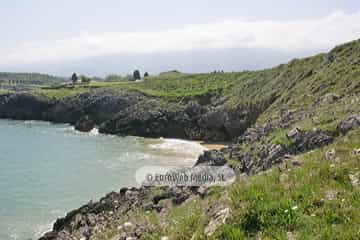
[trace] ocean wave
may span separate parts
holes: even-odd
[[[52,230],[53,224],[56,222],[54,221],[50,222],[44,224],[40,224],[36,225],[33,231],[33,235],[35,238],[35,239],[39,238],[45,234],[46,233]]]
[[[16,233],[11,233],[10,236],[10,238],[14,240],[18,240],[19,238],[18,234]]]
[[[64,127],[59,128],[59,130],[67,133],[72,133],[76,131],[74,126],[69,125],[65,125]]]
[[[41,125],[49,125],[52,123],[47,121],[33,120],[26,120],[22,122],[27,125],[34,125],[32,124]]]
[[[8,226],[7,229],[7,233],[5,233],[6,237],[7,237],[13,240],[18,240],[19,238],[19,236],[17,228],[14,226]]]
[[[151,143],[149,147],[154,149],[158,149],[167,151],[171,151],[176,153],[180,153],[185,155],[197,157],[201,154],[207,149],[201,145],[201,144],[197,142],[184,140],[176,139],[165,139],[161,138],[161,143],[152,144]]]
[[[74,126],[68,125],[66,126],[61,128],[60,131],[62,131],[66,133],[76,134],[78,135],[82,135],[95,136],[100,135],[99,130],[97,128],[93,128],[90,132],[83,132],[76,130]]]
[[[97,128],[93,128],[89,133],[89,135],[90,135],[94,136],[99,135],[99,130]]]

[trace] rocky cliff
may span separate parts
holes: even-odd
[[[55,100],[27,93],[13,93],[0,96],[0,118],[8,118],[22,120],[41,120],[59,123],[69,123],[76,126],[77,130],[89,131],[89,125],[97,125],[100,132],[109,134],[130,135],[148,137],[157,137],[180,138],[196,140],[229,141],[240,135],[252,124],[256,121],[257,117],[263,110],[259,107],[253,106],[245,108],[227,109],[225,105],[214,96],[210,98],[208,102],[202,104],[195,100],[179,103],[165,102],[160,99],[147,97],[141,93],[125,91],[115,93],[110,90],[100,90],[69,97],[59,100]]]

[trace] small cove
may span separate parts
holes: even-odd
[[[97,200],[110,191],[117,191],[122,187],[137,186],[134,175],[137,169],[145,165],[172,166],[190,166],[194,164],[198,155],[205,150],[199,143],[173,139],[148,139],[137,137],[122,137],[98,134],[95,130],[89,133],[82,133],[75,131],[73,127],[65,124],[53,124],[46,122],[0,120],[0,239],[4,240],[27,239],[35,239],[50,228],[53,221],[90,200]]]

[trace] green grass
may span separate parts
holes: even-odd
[[[10,93],[12,91],[1,89],[0,90],[0,95],[2,95]]]
[[[205,226],[206,221],[205,214],[203,211],[202,206],[196,201],[191,201],[193,202],[186,203],[181,206],[172,208],[168,216],[170,220],[169,224],[163,232],[164,236],[168,236],[171,239],[178,240],[182,240],[191,239],[193,235],[198,236],[202,235],[202,230]]]
[[[270,135],[270,139],[272,143],[277,145],[281,145],[285,147],[290,147],[290,146],[295,143],[290,139],[287,136],[288,130],[284,129],[279,130],[275,131]]]
[[[303,163],[300,167],[289,167],[281,173],[276,167],[264,174],[252,176],[238,181],[227,187],[215,187],[210,189],[210,194],[203,199],[196,198],[179,206],[172,206],[163,220],[167,224],[156,227],[145,239],[158,239],[162,236],[167,236],[171,239],[221,239],[225,240],[258,239],[287,239],[288,235],[296,236],[296,239],[358,239],[360,232],[360,187],[353,187],[348,174],[360,174],[360,156],[355,156],[352,151],[360,148],[360,129],[338,139],[333,145],[300,155],[295,157]],[[231,208],[231,217],[227,220],[226,224],[219,227],[212,237],[205,236],[204,231],[211,218],[208,212],[209,207],[220,205]],[[335,149],[337,158],[336,162],[325,159],[325,152],[330,149]],[[334,196],[330,197],[330,192],[337,192]]]
[[[62,88],[60,89],[38,89],[34,91],[34,94],[39,95],[45,96],[49,98],[56,99],[64,99],[65,97],[69,97],[78,95],[82,93],[88,92],[88,90],[83,88],[72,88],[74,89],[68,88]]]
[[[232,208],[236,210],[229,224],[217,232],[217,239],[235,239],[234,236],[242,236],[238,239],[254,238],[259,235],[264,239],[285,239],[288,232],[295,234],[300,239],[357,239],[359,235],[360,217],[358,210],[360,206],[360,188],[356,188],[351,185],[349,174],[360,173],[360,157],[350,154],[355,149],[360,148],[360,131],[357,131],[326,148],[317,150],[297,157],[304,162],[302,168],[291,168],[283,174],[274,168],[271,173],[261,176],[252,176],[247,184],[235,184],[231,190]],[[339,158],[337,162],[331,162],[325,159],[325,151],[334,147]],[[328,199],[327,193],[331,191],[337,191],[336,199]]]

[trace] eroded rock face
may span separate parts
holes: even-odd
[[[360,127],[360,114],[356,114],[349,117],[339,124],[338,129],[342,134],[345,134],[351,130],[353,130],[359,127]]]
[[[212,215],[213,215],[208,225],[205,229],[204,233],[208,236],[212,236],[218,228],[222,225],[226,223],[226,221],[230,216],[231,212],[230,208],[224,208],[213,213]]]
[[[295,143],[289,148],[290,152],[295,153],[308,151],[313,149],[327,145],[331,143],[334,139],[335,138],[326,132],[319,129],[317,129],[310,131],[304,131],[298,128],[291,130],[287,135],[289,139],[290,139]]]
[[[221,141],[230,140],[242,134],[256,119],[258,112],[254,113],[248,110],[240,109],[227,110],[222,106],[215,107],[208,105],[201,105],[195,101],[191,101],[185,105],[180,105],[173,103],[162,103],[155,99],[147,99],[127,108],[119,113],[110,120],[103,123],[100,127],[100,132],[116,134],[133,135],[149,137],[158,137],[183,138],[195,140],[206,140]]]
[[[227,161],[226,160],[223,153],[217,150],[212,150],[210,151],[205,151],[204,154],[199,157],[197,162],[196,162],[195,166],[221,166],[225,165]]]
[[[140,188],[124,188],[117,192],[111,192],[97,202],[91,202],[77,209],[70,212],[63,218],[58,219],[53,226],[53,230],[45,234],[40,240],[62,240],[85,239],[93,239],[94,235],[99,231],[104,231],[109,227],[108,223],[114,223],[119,220],[124,216],[135,209],[141,209],[145,206],[149,206],[149,200],[152,195],[153,188],[145,187]],[[151,203],[152,209],[159,210],[167,206],[161,206],[157,204],[162,200],[168,200],[175,204],[181,204],[192,196],[199,195],[197,188],[173,188],[163,187],[158,195],[155,195]],[[149,230],[152,228],[147,222],[142,224],[135,222],[125,222],[117,227],[119,239],[129,239],[127,238],[139,239]]]
[[[9,118],[19,120],[47,120],[47,111],[56,103],[53,101],[43,97],[25,93],[16,93],[14,94],[8,94],[0,96],[0,118]]]
[[[212,95],[197,99],[181,102],[166,102],[156,98],[148,97],[140,93],[127,91],[113,92],[109,90],[96,90],[74,96],[70,96],[60,100],[46,98],[24,93],[4,95],[0,97],[0,117],[27,120],[43,120],[61,123],[69,123],[76,126],[77,130],[88,131],[94,125],[99,126],[99,131],[103,133],[152,137],[182,138],[196,140],[229,141],[241,135],[249,126],[255,122],[259,114],[266,108],[266,104],[229,109],[225,107],[226,98]]]
[[[134,105],[130,106],[122,111],[118,112],[116,116],[112,119],[103,123],[100,127],[100,132],[108,133],[140,136],[149,137],[169,137],[186,138],[185,129],[193,127],[190,117],[179,107],[171,104],[165,106],[156,100],[146,100]]]
[[[236,168],[238,170],[242,173],[253,174],[266,170],[272,167],[273,165],[282,163],[287,161],[287,156],[304,152],[330,144],[335,139],[332,135],[324,131],[316,129],[309,131],[305,131],[299,128],[294,128],[288,132],[286,137],[292,142],[288,145],[282,145],[274,144],[267,138],[269,135],[275,128],[269,124],[266,124],[261,126],[256,126],[247,130],[242,136],[237,139],[237,143],[231,146],[225,151],[228,152],[230,158],[238,161]]]
[[[79,131],[86,132],[90,132],[95,126],[95,122],[88,116],[86,116],[82,118],[75,124],[75,129]]]
[[[239,136],[243,134],[249,126],[254,123],[261,112],[263,110],[262,107],[256,107],[250,106],[247,108],[242,108],[228,109],[223,106],[218,106],[218,107],[209,109],[206,113],[202,115],[197,122],[200,129],[204,132],[202,140],[217,140],[219,141],[232,140]]]
[[[55,105],[48,111],[48,120],[56,122],[75,124],[83,117],[88,116],[98,125],[114,117],[118,112],[122,111],[128,107],[137,103],[144,97],[140,94],[136,93],[130,94],[126,92],[122,92],[114,93],[110,91],[98,91],[94,92],[86,93],[76,96],[70,97],[57,101]]]

